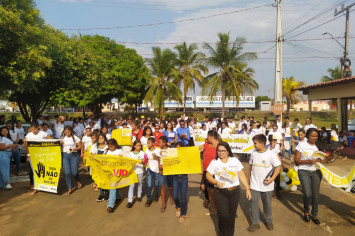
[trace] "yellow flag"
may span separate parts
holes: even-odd
[[[131,136],[132,131],[133,130],[125,128],[127,129],[119,128],[121,129],[116,129],[112,131],[111,138],[115,139],[120,146],[130,146],[132,145]]]
[[[195,146],[193,147],[188,147],[174,148],[168,149],[168,156],[162,159],[163,165],[163,175],[190,174],[201,173],[201,163],[199,147]]]

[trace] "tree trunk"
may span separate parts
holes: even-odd
[[[287,105],[286,116],[289,116],[290,109],[291,103],[290,99],[287,99]]]
[[[138,116],[138,102],[135,102],[135,111],[137,118]]]
[[[18,105],[22,116],[26,122],[31,123],[31,120],[29,115],[28,112],[26,105],[22,103],[23,102],[18,100],[17,103]]]
[[[221,117],[224,121],[225,111],[225,88],[223,88],[222,91],[222,112]]]

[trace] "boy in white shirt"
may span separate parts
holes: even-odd
[[[249,163],[250,163],[249,174],[248,176],[252,195],[251,206],[251,216],[252,224],[248,227],[248,231],[253,232],[260,228],[259,223],[259,200],[261,196],[263,204],[263,212],[265,220],[265,224],[268,230],[273,230],[271,204],[272,196],[274,189],[274,180],[279,174],[281,170],[281,163],[278,158],[276,154],[272,151],[266,148],[266,136],[260,134],[253,137],[255,149],[251,155]]]

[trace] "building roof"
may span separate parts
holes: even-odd
[[[324,82],[307,86],[301,87],[295,90],[306,91],[312,89],[333,86],[350,83],[355,82],[355,76],[351,76],[353,77],[347,77],[342,79],[334,80],[326,82]]]

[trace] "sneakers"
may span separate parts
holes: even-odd
[[[97,202],[101,202],[104,198],[104,196],[100,195],[99,196],[97,199]]]
[[[115,211],[114,210],[112,207],[108,207],[107,210],[110,214],[111,213]]]
[[[260,225],[259,224],[255,225],[251,225],[246,229],[251,232],[255,232],[256,230],[260,229]]]
[[[10,184],[6,184],[5,189],[6,190],[11,190],[12,188],[12,186]]]
[[[308,214],[306,214],[303,216],[304,220],[304,221],[308,223],[310,220],[310,215]]]
[[[138,202],[142,202],[142,197],[138,197],[137,201],[138,199]]]
[[[146,207],[151,207],[149,206],[153,203],[152,202],[151,200],[147,200],[147,202],[145,204]]]
[[[265,224],[267,229],[270,231],[272,231],[274,229],[274,225],[272,223],[268,223],[266,222]]]
[[[109,196],[105,196],[104,199],[104,200],[108,202],[109,200]]]
[[[132,202],[127,202],[129,203],[125,206],[128,208],[132,208],[133,205]]]

